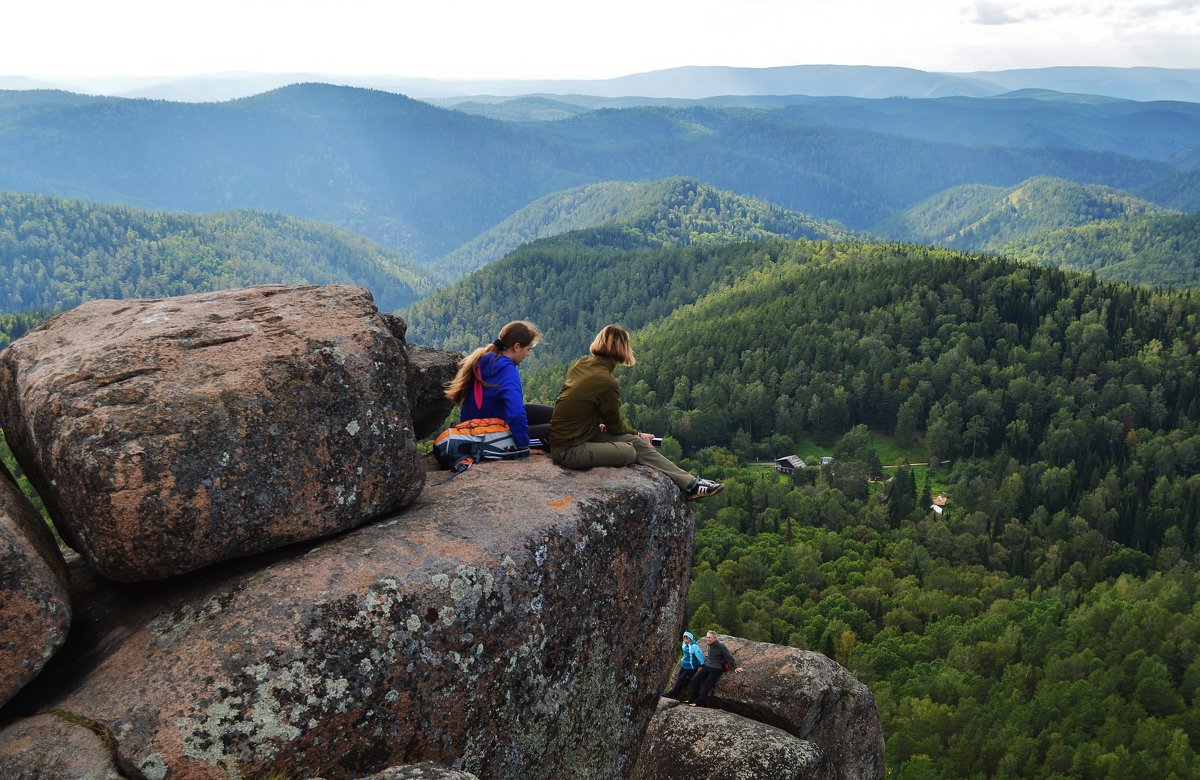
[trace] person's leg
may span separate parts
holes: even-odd
[[[530,437],[540,439],[548,448],[550,421],[554,406],[538,404],[524,404],[527,417]]]
[[[681,666],[674,685],[664,696],[668,698],[679,699],[679,695],[688,685],[696,672],[695,670],[683,669]]]
[[[691,681],[689,691],[689,699],[694,703],[697,699],[698,693],[710,671],[709,667],[701,667],[694,675]]]
[[[551,453],[556,463],[567,468],[584,470],[596,466],[622,466],[638,463],[655,469],[670,477],[689,498],[716,494],[723,487],[716,483],[703,481],[680,468],[660,453],[657,449],[635,434],[620,434],[598,433],[592,441],[558,452]],[[697,493],[695,488],[702,483],[710,486]]]
[[[636,463],[649,466],[665,474],[673,480],[683,491],[688,492],[697,480],[696,476],[688,473],[679,467],[667,458],[658,450],[639,436],[633,435],[626,435],[626,439],[633,445],[636,452]]]
[[[713,669],[709,667],[704,667],[704,671],[708,672],[698,695],[693,697],[692,701],[698,706],[707,698],[713,689],[724,670],[722,669]]]
[[[599,439],[590,442],[559,450],[552,450],[551,455],[555,463],[569,469],[584,470],[597,466],[625,466],[633,464],[636,459],[636,451],[630,442],[613,441],[600,433],[606,440]]]

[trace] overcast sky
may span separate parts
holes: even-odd
[[[1063,65],[1145,66],[1200,68],[1200,0],[640,0],[262,0],[16,0],[0,14],[0,75],[55,76],[167,76],[238,71],[293,72],[445,78],[602,78],[686,65],[772,66],[806,64],[893,65],[940,71],[968,71]]]

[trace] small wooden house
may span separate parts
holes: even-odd
[[[806,462],[797,455],[788,455],[776,459],[774,464],[777,472],[786,474],[802,469],[806,468]]]

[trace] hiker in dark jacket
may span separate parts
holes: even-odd
[[[517,368],[541,338],[540,332],[531,322],[513,321],[504,326],[494,343],[477,349],[464,358],[455,377],[446,389],[446,397],[461,405],[461,420],[496,418],[505,420],[518,447],[530,447],[530,435],[544,439],[548,435],[550,407],[524,403],[523,388]]]
[[[668,698],[680,699],[679,695],[688,685],[697,671],[705,662],[705,656],[698,643],[694,642],[694,635],[689,631],[684,631],[682,642],[682,658],[674,686],[664,695]]]
[[[628,332],[617,325],[606,325],[589,346],[591,354],[580,359],[572,366],[555,404],[550,424],[551,455],[555,463],[570,469],[584,470],[596,466],[624,466],[636,463],[649,466],[667,475],[679,486],[689,500],[715,495],[723,489],[723,485],[685,472],[660,453],[651,443],[653,434],[637,432],[623,421],[620,414],[620,387],[612,372],[617,364],[631,366],[635,363]]]
[[[708,697],[721,675],[726,669],[726,664],[737,673],[744,672],[743,668],[737,665],[733,655],[718,639],[715,631],[711,630],[706,633],[705,639],[708,646],[707,656],[704,665],[693,677],[690,690],[691,706],[698,706]]]

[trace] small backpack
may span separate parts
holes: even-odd
[[[501,418],[482,418],[462,421],[439,434],[434,443],[434,454],[441,467],[459,472],[464,471],[475,463],[486,460],[514,459],[529,456],[529,447],[518,447],[507,423]]]

